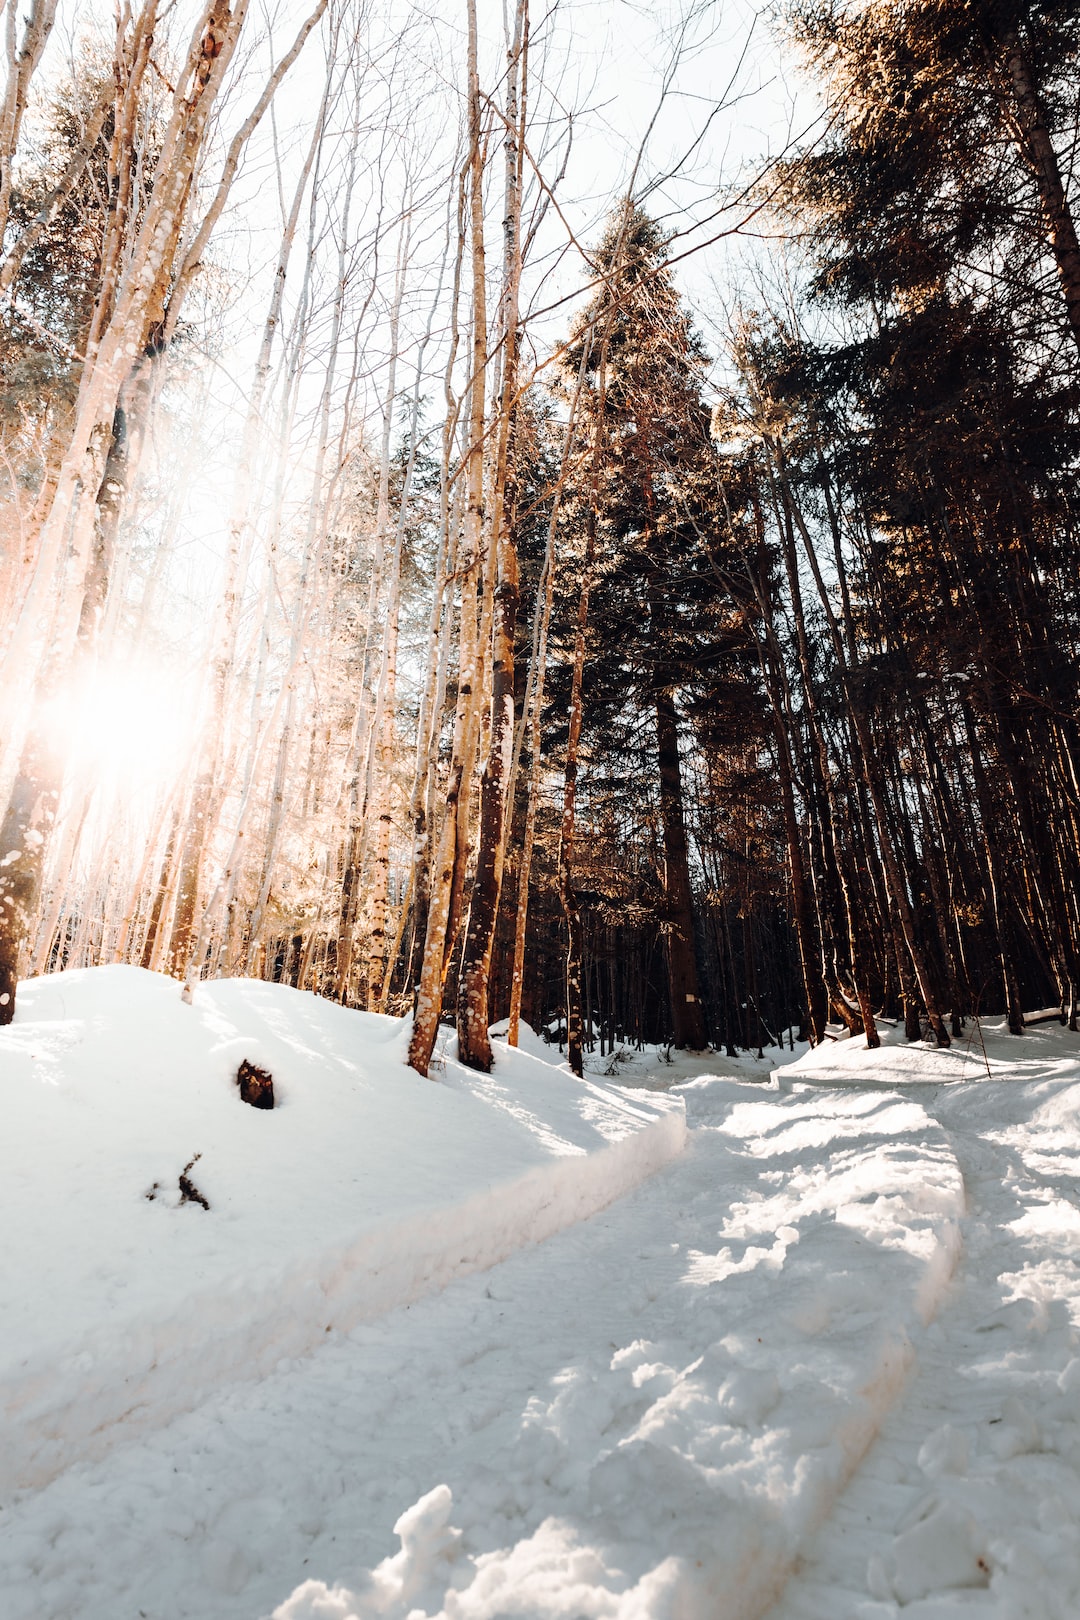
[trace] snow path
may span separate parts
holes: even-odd
[[[328,1338],[324,1348],[253,1385],[227,1389],[151,1436],[71,1469],[41,1490],[4,1504],[0,1525],[5,1620],[252,1620],[282,1604],[281,1613],[335,1616],[334,1582],[359,1591],[358,1614],[745,1617],[760,1613],[783,1583],[791,1554],[825,1515],[903,1383],[911,1334],[942,1293],[954,1255],[961,1186],[943,1135],[916,1104],[886,1093],[780,1097],[738,1080],[712,1079],[685,1090],[693,1128],[689,1152],[609,1210],[409,1308]],[[420,1497],[404,1524],[405,1558],[392,1559],[395,1522]],[[306,1575],[317,1577],[315,1593],[282,1603]]]
[[[918,1373],[778,1604],[768,1620],[956,1620],[959,1615],[998,1620],[1076,1620],[1080,1609],[1080,1359],[1076,1359],[1080,1316],[1080,1151],[1073,1088],[1050,1083],[1031,1087],[996,1083],[963,1088],[919,1089],[920,1100],[945,1125],[964,1174],[968,1203],[962,1255],[950,1296],[935,1322],[917,1338]]]

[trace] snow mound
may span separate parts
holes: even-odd
[[[407,1031],[401,1021],[351,1011],[284,986],[241,980],[203,984],[188,1008],[173,981],[134,968],[115,966],[49,976],[24,985],[14,1025],[0,1032],[7,1149],[0,1212],[7,1242],[0,1278],[0,1491],[39,1486],[74,1461],[103,1455],[114,1440],[159,1425],[231,1380],[257,1378],[339,1333],[486,1267],[607,1205],[683,1150],[686,1122],[681,1102],[578,1079],[551,1061],[497,1044],[494,1074],[477,1076],[443,1056],[433,1072],[442,1083],[421,1079],[404,1064]],[[272,1072],[278,1107],[262,1112],[241,1103],[234,1077],[244,1057]]]
[[[797,1060],[773,1071],[771,1082],[781,1090],[791,1090],[800,1085],[871,1087],[893,1089],[909,1086],[995,1080],[1035,1082],[1077,1079],[1075,1036],[1062,1040],[1063,1031],[1057,1019],[1039,1015],[1040,1021],[1029,1026],[1020,1037],[1009,1035],[1003,1019],[984,1022],[970,1018],[964,1031],[948,1048],[940,1049],[931,1041],[907,1043],[902,1025],[879,1024],[880,1048],[868,1051],[864,1036],[827,1040],[815,1048],[806,1048]]]

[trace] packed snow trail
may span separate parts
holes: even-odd
[[[1033,1086],[996,1083],[918,1093],[947,1129],[964,1173],[969,1205],[963,1254],[950,1296],[937,1319],[917,1343],[918,1374],[769,1620],[954,1620],[959,1614],[987,1620],[1075,1620],[1080,1613],[1080,1150],[1075,1086],[1049,1080]],[[1071,1040],[1062,1031],[1049,1041],[1045,1032],[1027,1035],[1014,1054],[1029,1069],[1042,1049]]]
[[[2,1505],[0,1547],[5,1620],[248,1620],[267,1615],[614,1616],[749,1620],[779,1592],[793,1555],[824,1517],[905,1381],[912,1335],[931,1313],[949,1278],[963,1188],[943,1134],[916,1104],[886,1092],[778,1094],[737,1078],[704,1078],[683,1088],[692,1127],[689,1151],[607,1211],[407,1308],[328,1337],[318,1353],[283,1365],[260,1383],[226,1389],[163,1428]]]

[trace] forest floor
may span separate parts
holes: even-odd
[[[988,1025],[946,1053],[890,1039],[874,1054],[857,1041],[739,1061],[632,1053],[577,1083],[535,1036],[516,1055],[499,1046],[491,1080],[466,1074],[446,1051],[434,1086],[403,1068],[401,1027],[269,984],[202,985],[190,1010],[169,981],[114,967],[32,982],[0,1044],[7,1148],[0,1197],[6,1241],[0,1272],[0,1588],[6,1620],[308,1620],[614,1616],[622,1620],[954,1620],[1076,1620],[1080,1593],[1080,1038],[1046,1023],[1013,1040]],[[230,1078],[243,1055],[273,1071],[282,1106],[263,1114],[241,1105]],[[182,1196],[181,1173],[211,1207]]]

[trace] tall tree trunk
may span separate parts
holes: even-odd
[[[475,0],[467,0],[468,29],[469,193],[472,266],[472,345],[467,444],[465,463],[466,491],[461,582],[458,687],[452,760],[436,857],[432,864],[424,949],[409,1054],[410,1066],[427,1076],[442,1009],[443,992],[463,893],[468,856],[468,835],[473,773],[480,731],[479,700],[482,683],[481,650],[478,641],[478,586],[484,572],[483,537],[484,464],[487,333],[483,199],[483,150]]]
[[[1080,244],[1042,100],[1032,69],[1030,57],[1017,33],[1009,32],[1002,41],[1013,98],[1014,118],[1017,145],[1035,180],[1046,223],[1048,240],[1053,254],[1063,292],[1070,329],[1075,343],[1080,351]]]
[[[16,35],[19,0],[6,0],[5,53],[7,61],[7,77],[3,99],[0,103],[0,243],[7,232],[12,192],[12,169],[29,96],[30,82],[39,64],[55,21],[58,0],[32,0],[20,41]]]
[[[655,702],[661,817],[663,832],[665,876],[664,882],[668,928],[666,940],[674,1042],[677,1048],[703,1050],[708,1044],[696,962],[692,897],[675,704],[672,692],[665,688],[658,693]]]
[[[62,764],[43,724],[33,728],[24,750],[22,767],[13,789],[0,830],[0,847],[5,853],[0,869],[0,1026],[12,1022],[22,953],[29,941],[37,916],[42,882],[44,850],[55,823],[62,780]]]
[[[503,345],[502,382],[493,488],[493,521],[497,576],[494,607],[490,745],[480,787],[480,830],[468,929],[463,948],[458,1001],[459,1056],[464,1063],[485,1072],[491,1069],[492,1055],[488,1033],[490,967],[504,871],[508,816],[508,797],[515,733],[514,646],[518,599],[518,563],[513,530],[516,522],[515,426],[518,380],[518,302],[521,271],[520,217],[525,101],[519,90],[528,57],[528,0],[518,0],[513,37],[508,51],[505,158],[504,253],[501,335]]]
[[[419,427],[419,372],[412,401],[409,457],[402,484],[395,537],[387,588],[382,650],[370,736],[364,791],[364,823],[372,825],[374,837],[368,893],[368,940],[366,970],[366,1003],[369,1011],[377,1010],[382,1002],[390,948],[390,860],[392,821],[391,804],[396,747],[396,720],[398,645],[405,535]],[[384,436],[380,474],[380,506],[383,502],[383,478],[389,474],[390,427],[396,390],[396,364],[400,312],[409,253],[409,222],[407,217],[402,231],[397,282],[390,325],[391,356],[384,415]]]

